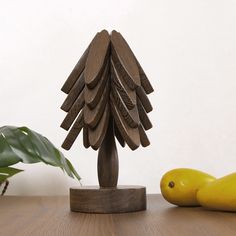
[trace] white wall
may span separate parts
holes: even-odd
[[[109,0],[91,1],[46,0],[36,1],[29,0],[13,1],[0,0],[0,104],[1,108],[0,125],[25,125],[47,136],[55,145],[60,146],[67,132],[58,127],[66,114],[59,109],[66,96],[59,90],[82,53],[96,32],[104,28],[110,30],[115,29],[121,32],[129,43],[153,84],[156,93],[149,95],[155,109],[150,115],[154,128],[148,132],[151,142],[150,147],[133,152],[127,148],[123,149],[119,148],[120,166],[119,184],[145,184],[149,193],[159,192],[159,182],[162,175],[171,168],[182,167],[196,168],[220,177],[236,169],[236,26],[236,1],[206,0],[162,0],[140,1],[135,0],[113,1]],[[69,186],[73,186],[78,183],[66,176],[58,169],[40,164],[34,165],[17,165],[26,171],[12,178],[8,194],[38,194],[42,195],[67,194]],[[64,151],[83,178],[83,185],[97,184],[96,169],[97,153],[83,148],[81,136],[69,152]]]

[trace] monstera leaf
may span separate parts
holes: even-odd
[[[62,153],[45,137],[34,131],[33,131],[26,127],[2,126],[4,127],[0,127],[0,182],[2,182],[13,175],[21,171],[17,169],[9,167],[19,162],[28,163],[33,163],[42,162],[56,167],[60,167],[64,171],[71,177],[80,180],[80,177],[68,159],[66,159]]]
[[[1,167],[0,170],[0,183],[3,183],[5,181],[10,177],[22,171],[24,170],[22,170],[10,167]]]

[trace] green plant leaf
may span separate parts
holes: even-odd
[[[65,157],[47,138],[36,132],[26,127],[2,126],[4,127],[0,127],[0,167],[7,167],[11,165],[15,164],[19,162],[28,163],[32,163],[43,162],[52,166],[59,167],[68,174],[72,178],[76,177],[80,181],[80,177],[70,162]]]
[[[10,167],[1,167],[0,170],[0,183],[3,182],[10,177],[18,173],[24,171],[22,170]]]

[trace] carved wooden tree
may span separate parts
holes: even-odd
[[[151,129],[152,125],[147,115],[152,109],[147,94],[153,92],[153,88],[139,63],[125,40],[120,33],[113,31],[110,36],[106,29],[96,34],[96,35],[78,62],[63,86],[62,91],[69,94],[60,108],[68,113],[60,126],[69,132],[62,146],[66,151],[70,149],[78,135],[83,129],[83,143],[86,148],[91,147],[95,150],[99,149],[98,156],[98,176],[100,187],[105,188],[116,188],[118,179],[118,159],[115,138],[115,136],[123,148],[126,143],[133,151],[141,145],[145,147],[150,144],[147,136],[145,130]]]

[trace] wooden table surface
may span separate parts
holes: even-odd
[[[208,211],[200,207],[190,208],[182,208],[173,206],[169,204],[159,195],[148,195],[148,210],[143,212],[116,214],[94,214],[74,213],[69,211],[69,201],[68,197],[28,197],[6,196],[0,198],[0,236],[17,236],[28,235],[32,236],[63,235],[67,236],[72,235],[78,235],[85,236],[89,235],[96,236],[110,236],[114,235],[125,236],[146,236],[150,235],[161,236],[196,236],[236,236],[236,213]]]

